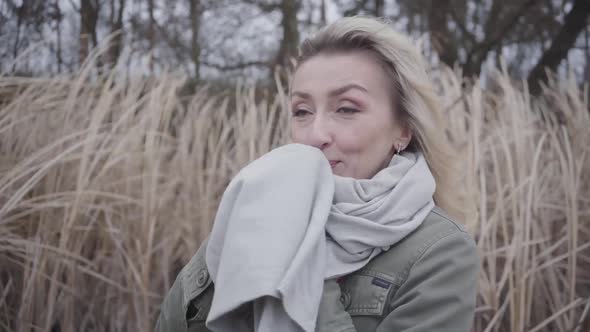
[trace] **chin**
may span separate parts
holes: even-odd
[[[342,177],[354,177],[346,168],[341,162],[333,168],[332,169],[333,174]]]
[[[333,171],[333,174],[341,177],[352,177],[352,176],[346,173],[347,172],[339,171]]]

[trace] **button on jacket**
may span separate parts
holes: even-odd
[[[459,332],[470,330],[475,310],[479,261],[474,241],[464,229],[447,217],[441,209],[435,207],[421,225],[404,239],[376,257],[360,270],[339,279],[326,280],[318,314],[316,332],[326,332],[447,331]],[[179,331],[206,332],[205,322],[214,293],[214,288],[205,263],[205,241],[198,251],[180,273],[164,300],[156,326],[156,331]],[[247,318],[252,313],[244,311]]]

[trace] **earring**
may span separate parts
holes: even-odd
[[[396,149],[398,155],[399,154],[403,151],[402,144],[398,142],[396,145]]]

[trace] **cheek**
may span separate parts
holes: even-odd
[[[377,142],[382,141],[385,132],[382,125],[373,121],[367,121],[370,119],[362,119],[366,121],[359,121],[341,129],[337,136],[338,145],[343,150],[350,153],[365,153],[371,150]]]
[[[304,140],[305,134],[304,136],[303,130],[292,123],[290,123],[289,126],[289,136],[290,140],[294,143],[305,143]]]
[[[366,126],[346,135],[340,136],[339,147],[351,157],[355,156],[351,161],[359,162],[367,167],[372,168],[377,164],[381,164],[384,158],[387,158],[393,144],[393,137],[391,128],[389,126],[375,125],[370,126]]]
[[[358,130],[342,130],[336,135],[335,140],[336,144],[342,152],[350,154],[362,152],[369,143],[366,133]]]

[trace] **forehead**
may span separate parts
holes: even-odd
[[[377,56],[368,51],[352,51],[347,52],[321,53],[308,59],[298,67],[294,75],[292,83],[291,90],[313,90],[304,92],[317,93],[336,88],[348,84],[354,83],[362,86],[370,92],[390,92],[391,82],[384,67],[379,60]]]

